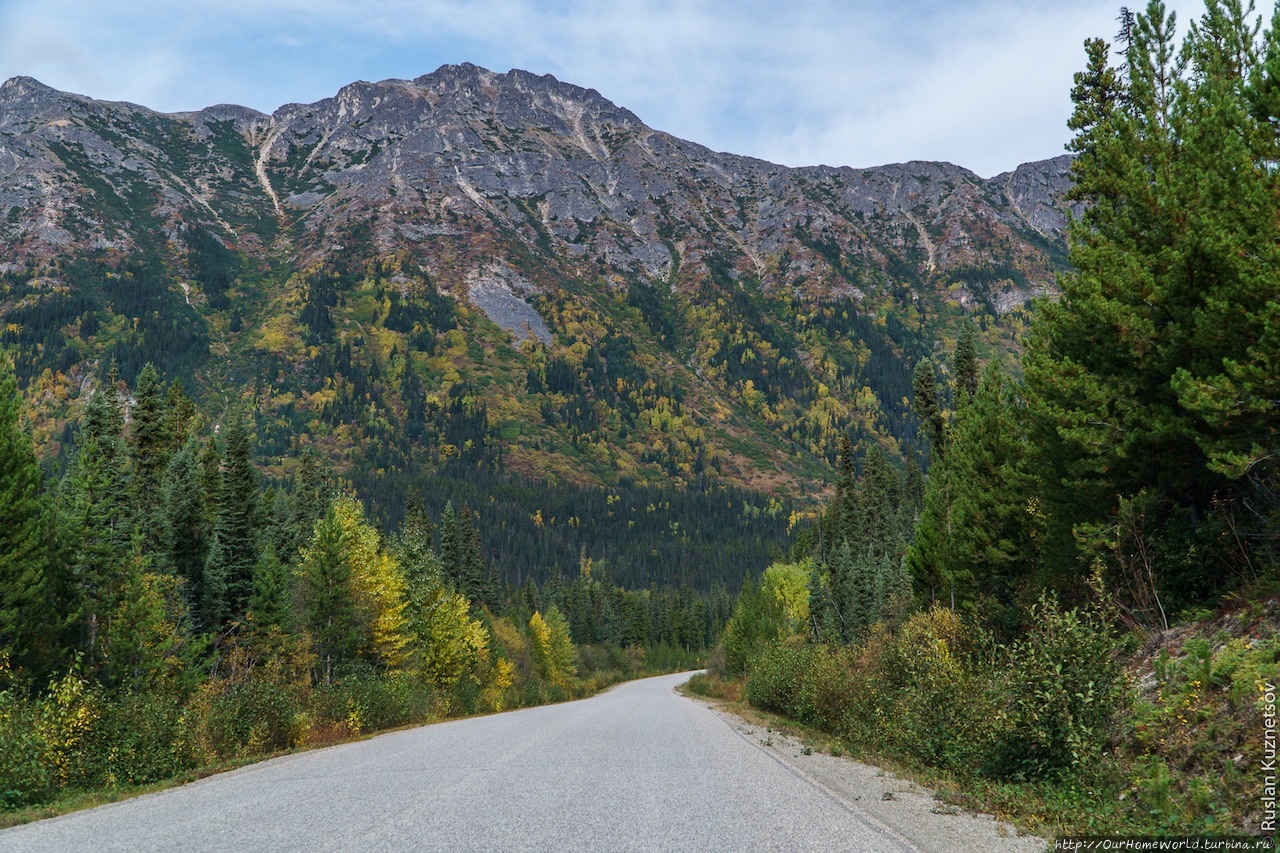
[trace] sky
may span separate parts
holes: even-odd
[[[0,80],[26,74],[56,88],[102,99],[129,101],[170,113],[230,102],[269,112],[286,103],[318,101],[354,80],[413,79],[445,64],[469,62],[500,72],[516,67],[594,89],[656,128],[716,149],[790,165],[871,166],[911,160],[946,160],[986,177],[1064,152],[1072,74],[1083,66],[1085,38],[1115,36],[1118,0],[562,0],[0,0]],[[1179,15],[1179,31],[1203,10],[1202,0],[1165,0]]]

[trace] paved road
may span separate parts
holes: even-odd
[[[158,793],[0,832],[0,851],[217,850],[791,850],[894,851],[919,849],[905,838],[761,748],[708,708],[672,691],[688,674],[632,682],[587,700],[441,724],[387,734],[374,739],[276,759]]]

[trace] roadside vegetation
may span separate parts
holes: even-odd
[[[730,612],[728,593],[655,587],[632,591],[609,581],[607,566],[582,554],[571,578],[509,587],[484,551],[476,512],[448,503],[436,523],[413,498],[399,530],[385,535],[348,487],[311,452],[301,453],[288,480],[262,482],[247,416],[234,409],[207,425],[177,383],[164,387],[148,364],[132,389],[109,373],[88,398],[65,474],[49,477],[37,463],[30,434],[21,427],[16,380],[0,362],[0,739],[0,821],[21,820],[62,807],[287,751],[336,743],[388,728],[583,697],[624,678],[697,666]]]
[[[788,556],[742,590],[708,675],[693,680],[692,691],[739,700],[830,735],[853,754],[915,769],[956,800],[1049,834],[1259,834],[1268,777],[1264,721],[1280,682],[1277,553],[1280,542],[1280,492],[1277,487],[1280,314],[1275,271],[1280,268],[1280,175],[1275,168],[1280,110],[1280,11],[1267,29],[1237,2],[1212,2],[1179,44],[1172,15],[1155,1],[1140,15],[1122,12],[1119,43],[1087,42],[1088,65],[1074,87],[1074,197],[1082,206],[1070,240],[1074,272],[1062,279],[1062,298],[1039,304],[1026,351],[1016,370],[978,352],[966,333],[946,363],[921,362],[915,374],[915,410],[931,452],[923,488],[888,465],[875,448],[842,447],[837,495]]]

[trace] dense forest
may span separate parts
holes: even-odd
[[[207,424],[176,379],[166,384],[148,362],[131,388],[111,368],[88,395],[61,477],[47,477],[22,424],[16,378],[6,360],[0,368],[0,579],[0,796],[5,807],[32,805],[74,791],[148,782],[220,761],[237,760],[433,717],[517,707],[587,693],[612,678],[694,662],[719,633],[731,610],[730,593],[717,583],[700,593],[687,584],[625,587],[611,580],[608,565],[580,552],[546,583],[514,582],[484,543],[481,516],[466,501],[431,512],[427,494],[407,492],[395,532],[386,535],[353,491],[312,452],[296,460],[296,475],[277,482],[263,477],[249,414],[236,407]],[[577,510],[586,522],[619,524],[635,510],[613,495],[603,495],[598,519]],[[643,532],[652,506],[635,511]],[[541,505],[558,512],[559,497]]]
[[[1280,9],[1266,27],[1236,0],[1216,0],[1178,43],[1174,17],[1156,0],[1141,14],[1122,13],[1118,43],[1087,42],[1087,68],[1074,77],[1073,197],[1084,207],[1070,234],[1072,272],[1062,279],[1062,297],[1040,302],[1016,373],[992,359],[984,368],[968,331],[940,364],[923,359],[915,367],[912,399],[930,464],[922,486],[873,454],[857,467],[847,442],[840,457],[839,488],[817,525],[799,535],[789,559],[777,562],[740,594],[712,677],[698,688],[733,695],[840,737],[848,748],[963,780],[972,805],[1021,815],[1030,826],[1055,833],[1258,833],[1263,791],[1263,694],[1280,679],[1280,624],[1273,618],[1280,544],[1280,299],[1276,270],[1280,268]]]

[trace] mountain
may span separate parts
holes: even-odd
[[[178,115],[63,93],[21,76],[0,85],[0,334],[37,405],[37,439],[50,454],[68,440],[78,397],[112,357],[127,383],[149,359],[194,390],[212,418],[231,399],[251,396],[261,451],[273,461],[313,445],[358,480],[455,462],[581,484],[727,484],[792,497],[823,490],[840,434],[904,458],[919,451],[909,403],[912,367],[923,356],[944,357],[964,318],[972,318],[985,357],[1016,351],[1029,297],[1051,291],[1064,264],[1069,157],[1032,163],[987,180],[951,164],[916,162],[872,168],[789,168],[708,149],[657,130],[595,92],[519,70],[501,74],[461,64],[409,81],[356,82],[317,104],[287,104],[270,115],[226,104]]]

